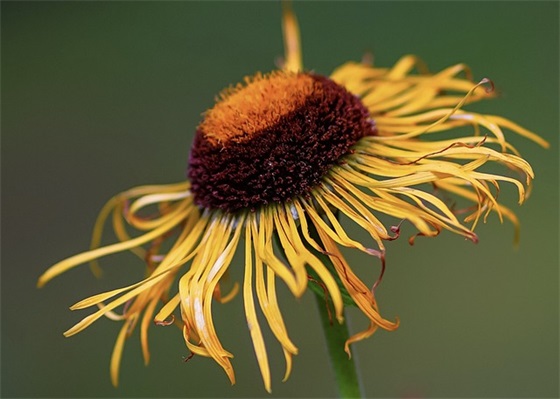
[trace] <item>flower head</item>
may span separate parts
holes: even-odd
[[[336,319],[342,320],[345,303],[357,306],[369,322],[366,329],[351,336],[344,347],[372,335],[378,327],[394,331],[399,323],[381,317],[372,289],[356,276],[341,254],[340,247],[354,248],[379,258],[384,268],[385,242],[398,238],[400,222],[410,222],[421,236],[434,237],[445,229],[477,242],[474,228],[492,212],[517,224],[516,215],[497,200],[500,183],[511,183],[517,188],[520,204],[526,199],[534,171],[506,139],[504,131],[514,132],[547,147],[545,140],[505,118],[466,111],[464,105],[493,96],[491,83],[487,78],[475,83],[467,66],[459,63],[432,75],[415,56],[405,56],[391,68],[380,68],[362,63],[345,63],[328,77],[305,71],[302,66],[297,23],[289,8],[284,9],[285,62],[281,70],[246,78],[244,83],[225,90],[198,126],[188,164],[188,181],[176,184],[137,187],[118,194],[105,205],[95,225],[91,250],[59,262],[40,276],[39,285],[80,264],[90,261],[97,272],[96,259],[119,251],[132,251],[146,263],[146,277],[129,286],[96,295],[72,305],[72,309],[99,308],[66,332],[65,336],[75,335],[103,316],[123,322],[111,359],[111,379],[117,385],[119,364],[124,343],[138,323],[145,362],[149,361],[148,332],[150,324],[180,326],[186,346],[195,355],[211,357],[222,367],[233,384],[235,380],[231,353],[223,347],[213,323],[212,305],[232,300],[240,289],[237,284],[227,293],[222,285],[238,246],[244,247],[245,259],[242,293],[248,328],[266,389],[270,390],[270,373],[265,345],[257,315],[257,305],[283,349],[286,361],[286,379],[290,374],[292,358],[299,351],[289,337],[277,302],[276,283],[281,280],[297,298],[317,283],[332,303]],[[336,215],[345,215],[370,235],[369,245],[348,235]],[[100,247],[102,226],[110,215],[119,243]],[[450,195],[471,202],[473,206],[458,210],[446,201]],[[488,171],[487,165],[505,165],[505,174]],[[378,215],[394,217],[395,223],[386,227]],[[129,236],[127,225],[141,233]],[[155,214],[144,215],[147,207],[155,208]]]

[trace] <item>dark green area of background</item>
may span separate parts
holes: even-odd
[[[119,325],[104,318],[77,336],[65,340],[61,333],[89,313],[68,311],[68,306],[87,296],[141,279],[143,267],[130,255],[116,256],[102,261],[106,276],[97,282],[85,266],[59,277],[40,291],[35,288],[36,279],[50,264],[87,248],[94,219],[103,202],[117,192],[139,184],[177,182],[184,177],[190,142],[200,116],[221,89],[257,71],[270,71],[282,50],[279,3],[267,2],[2,2],[2,338],[1,397],[329,397],[336,392],[311,294],[296,301],[283,289],[281,303],[291,336],[300,349],[291,378],[282,384],[283,358],[274,339],[268,339],[273,370],[273,396],[264,392],[244,319],[241,297],[226,306],[216,306],[216,323],[226,348],[233,352],[238,383],[231,388],[222,370],[209,359],[195,358],[185,365],[180,357],[188,355],[179,332],[173,328],[151,329],[152,363],[144,368],[136,335],[126,345],[119,389],[110,386],[108,365]],[[365,51],[374,51],[376,65],[390,66],[403,54],[418,54],[435,71],[460,61],[471,65],[475,78],[490,77],[502,96],[476,109],[507,116],[542,135],[553,144],[548,151],[511,134],[511,140],[535,168],[536,177],[531,199],[517,211],[523,228],[519,250],[513,248],[511,224],[500,225],[495,214],[479,229],[480,243],[475,245],[447,232],[434,240],[421,239],[411,248],[404,239],[388,245],[388,269],[377,296],[383,313],[387,318],[401,317],[401,327],[394,333],[380,332],[355,347],[368,397],[558,397],[558,88],[558,2],[308,2],[294,4],[301,26],[305,66],[325,75],[347,60],[359,60]],[[371,283],[377,276],[379,264],[358,254],[349,259]],[[514,189],[503,189],[501,198],[516,209]],[[366,326],[365,321],[353,312],[350,319],[354,332]],[[407,225],[403,234],[414,233]]]

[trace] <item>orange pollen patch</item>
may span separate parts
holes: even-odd
[[[242,142],[249,140],[253,134],[260,132],[275,124],[284,116],[303,106],[307,98],[314,92],[321,90],[321,86],[315,83],[310,75],[293,73],[282,71],[277,71],[264,75],[260,73],[252,77],[246,77],[243,84],[239,84],[226,90],[221,93],[215,106],[205,113],[204,119],[198,128],[203,133],[206,140],[213,145],[223,145],[229,141]]]

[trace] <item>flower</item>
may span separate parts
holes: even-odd
[[[225,91],[198,127],[189,162],[189,181],[171,185],[137,187],[113,197],[102,210],[95,226],[91,250],[65,260],[51,267],[38,281],[41,286],[54,277],[78,265],[119,251],[133,250],[146,264],[146,278],[129,286],[93,296],[75,304],[72,309],[99,308],[65,333],[67,337],[80,332],[102,316],[124,321],[113,351],[110,376],[117,385],[119,363],[126,338],[139,323],[144,360],[149,361],[148,330],[153,320],[159,325],[175,324],[181,327],[186,346],[193,354],[213,358],[235,382],[230,353],[221,344],[212,319],[212,304],[231,300],[240,288],[237,284],[227,293],[223,283],[238,245],[245,245],[245,265],[242,292],[248,325],[266,390],[270,390],[270,372],[255,301],[285,353],[287,379],[297,347],[290,339],[278,305],[275,285],[280,279],[295,296],[301,296],[309,286],[326,290],[336,318],[342,321],[344,304],[355,304],[367,318],[369,326],[349,339],[346,346],[371,336],[379,327],[393,331],[399,323],[381,317],[372,289],[356,276],[340,252],[340,247],[354,248],[384,260],[385,242],[398,238],[400,221],[409,221],[418,231],[418,235],[432,237],[447,229],[476,242],[475,226],[493,211],[519,225],[513,212],[498,202],[497,194],[501,181],[516,185],[521,203],[526,198],[533,174],[532,168],[505,139],[505,129],[547,146],[538,136],[502,117],[465,111],[464,105],[493,96],[489,79],[473,82],[468,68],[461,63],[432,75],[415,56],[405,56],[390,69],[378,68],[362,63],[346,63],[327,77],[304,71],[302,67],[297,24],[289,8],[284,9],[285,62],[281,70],[256,75]],[[336,215],[343,214],[371,235],[371,245],[349,237]],[[110,216],[120,242],[100,248],[102,227]],[[475,206],[458,209],[447,201],[448,195]],[[382,213],[396,219],[395,226],[387,226],[378,218]],[[127,225],[142,233],[130,237]],[[494,171],[495,166],[505,166],[504,175]],[[155,208],[155,214],[145,215],[146,208]]]

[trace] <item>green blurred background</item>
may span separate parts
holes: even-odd
[[[106,199],[120,191],[143,183],[169,183],[183,180],[192,133],[219,90],[257,71],[270,71],[282,51],[279,3],[269,2],[2,2],[2,364],[1,397],[331,397],[336,392],[313,299],[308,293],[298,302],[283,290],[281,303],[291,336],[300,349],[291,378],[282,384],[283,358],[276,342],[268,334],[273,376],[273,395],[264,392],[244,319],[241,298],[216,309],[216,323],[226,348],[233,352],[238,382],[232,388],[221,369],[209,359],[195,358],[184,365],[181,357],[188,354],[178,329],[155,328],[151,330],[152,363],[143,367],[137,334],[127,342],[119,388],[110,385],[108,365],[119,324],[103,319],[79,335],[66,339],[61,334],[89,312],[69,312],[68,307],[84,297],[141,279],[143,267],[129,254],[104,259],[105,277],[97,281],[85,266],[59,277],[39,291],[35,286],[37,277],[52,263],[87,248],[94,219]],[[401,317],[401,327],[394,333],[381,332],[354,346],[368,397],[558,397],[558,275],[558,121],[559,59],[558,2],[295,2],[294,7],[301,25],[305,66],[325,75],[347,60],[359,60],[366,51],[373,51],[378,66],[390,66],[403,54],[418,54],[435,71],[461,61],[471,65],[476,79],[491,77],[502,95],[497,100],[474,106],[478,110],[504,115],[533,130],[552,142],[549,151],[516,136],[509,137],[534,167],[537,176],[532,196],[525,206],[517,209],[514,190],[506,187],[500,197],[517,210],[522,224],[521,247],[514,249],[512,225],[501,225],[495,215],[477,230],[481,241],[477,246],[447,232],[435,239],[419,239],[413,248],[403,239],[389,244],[387,273],[377,293],[382,312],[387,318]],[[371,284],[379,271],[378,262],[353,253],[350,260]],[[366,326],[354,311],[348,315],[354,332]],[[404,235],[413,234],[407,225]]]

